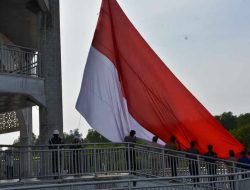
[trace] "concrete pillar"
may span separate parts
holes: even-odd
[[[23,109],[22,110],[21,112],[23,116],[23,121],[19,124],[21,124],[20,129],[20,141],[21,145],[29,146],[32,145],[32,107]]]
[[[39,48],[41,55],[40,59],[41,63],[41,71],[42,75],[45,79],[45,87],[46,107],[39,107],[40,123],[40,132],[41,144],[47,144],[49,139],[52,135],[53,130],[55,129],[59,130],[61,137],[63,133],[63,127],[62,104],[62,93],[61,70],[61,65],[60,42],[60,28],[59,5],[59,0],[49,0],[49,12],[44,12],[40,13],[40,41]]]
[[[28,146],[32,145],[32,108],[30,107],[31,108],[26,108],[21,111],[23,120],[24,121],[20,122],[21,126],[20,127],[20,144],[24,146]],[[20,155],[20,170],[21,177],[30,176],[32,169],[32,155],[31,148],[29,147],[24,147],[19,150],[21,150]]]

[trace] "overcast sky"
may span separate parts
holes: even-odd
[[[250,43],[250,1],[244,0],[212,0],[206,1],[194,0],[117,0],[121,7],[143,37],[171,70],[192,93],[213,115],[222,113],[226,111],[231,111],[235,114],[250,112]],[[98,14],[102,0],[60,0],[61,22],[61,43],[63,98],[64,130],[67,131],[71,129],[79,128],[82,133],[86,134],[89,126],[86,122],[75,109],[75,105],[80,88],[84,68],[90,46],[98,17]],[[20,133],[11,133],[7,141],[1,143],[12,143],[14,137]],[[34,124],[34,128],[35,134],[39,130],[35,119]]]

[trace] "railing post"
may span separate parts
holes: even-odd
[[[131,190],[132,189],[132,185],[133,181],[132,182],[130,178],[128,185],[128,190]]]
[[[130,143],[128,143],[127,146],[127,157],[128,171],[130,175],[131,173],[131,159],[130,159],[132,155],[129,154],[131,154],[130,149]]]
[[[198,175],[200,175],[200,157],[201,156],[197,155],[197,161],[198,171]]]
[[[96,176],[97,170],[97,158],[96,155],[97,157],[96,153],[97,155],[96,148],[96,144],[94,144],[94,171]]]
[[[61,162],[60,155],[60,148],[58,144],[57,146],[57,170],[58,174],[56,175],[58,175],[58,179],[60,179],[61,171],[61,169],[60,164],[61,166],[60,160]]]
[[[1,60],[4,60],[3,56],[4,58],[3,51],[3,46],[1,42],[0,45],[0,54],[1,58],[0,56]],[[0,72],[4,71],[3,70],[3,64],[1,64],[0,67]]]
[[[162,151],[162,164],[163,172],[163,176],[165,176],[165,152],[163,148]]]
[[[19,180],[20,182],[22,178],[21,173],[21,153],[20,148],[18,152],[19,152],[19,158],[18,156],[19,162]],[[13,161],[14,163],[15,157],[15,153],[13,156]],[[13,168],[13,173],[14,171],[14,166]],[[14,165],[15,164],[13,164],[13,165]],[[14,176],[14,173],[13,174]]]
[[[235,162],[234,161],[232,165],[233,169],[233,173],[237,173],[236,172]]]
[[[64,147],[60,149],[60,157],[61,155],[60,160],[61,164],[60,162],[61,167],[61,171],[60,169],[61,172],[61,175],[64,175],[65,170],[64,169],[64,160],[65,156],[64,153],[65,155]]]
[[[42,69],[41,60],[41,56],[39,51],[38,50],[36,56],[37,54],[37,73],[38,77],[42,77]]]
[[[233,181],[233,182],[235,186],[235,190],[240,190],[239,183],[239,175],[238,174],[234,174],[233,180],[234,179],[235,181],[236,182]]]

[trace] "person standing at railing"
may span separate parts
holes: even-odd
[[[229,150],[229,162],[227,163],[228,171],[229,175],[231,173],[235,173],[236,171],[234,170],[235,164],[234,166],[234,162],[237,162],[237,160],[235,156],[235,152],[233,150]],[[228,177],[229,179],[229,183],[232,190],[236,189],[235,188],[235,185],[234,176],[230,176]]]
[[[210,143],[208,146],[208,152],[204,155],[206,156],[205,160],[207,163],[208,161],[207,166],[208,175],[216,175],[216,173],[217,167],[215,161],[216,163],[217,154],[213,151],[213,147]],[[209,177],[209,181],[216,181],[216,178],[214,177],[210,178]]]
[[[243,150],[241,153],[241,158],[237,161],[239,162],[238,167],[239,167],[245,170],[250,170],[250,159],[247,154],[248,154],[248,151],[247,150]],[[242,177],[242,178],[246,178],[247,176],[247,174],[243,174]]]
[[[5,155],[6,171],[6,175],[7,179],[9,179],[13,178],[13,176],[14,172],[13,174],[14,159],[13,153],[11,149],[9,149],[5,151]]]
[[[233,150],[229,150],[229,159],[227,160],[231,161],[227,163],[228,168],[228,172],[231,173],[237,172],[235,171],[234,170],[234,162],[237,162],[237,160],[235,156],[235,152]]]
[[[197,148],[197,143],[195,141],[191,141],[190,144],[190,150],[189,148],[188,153],[191,153],[186,156],[189,158],[190,158],[189,163],[189,169],[190,175],[194,176],[198,176],[199,175],[199,171],[197,159],[197,154],[198,156],[199,152]],[[199,178],[193,178],[192,181],[195,182],[199,182]]]
[[[81,143],[80,138],[77,136],[75,136],[73,142],[73,143],[70,147],[72,150],[73,148],[72,154],[73,164],[71,170],[72,168],[71,173],[78,174],[82,172],[84,171],[81,171],[81,160],[82,162],[81,156],[81,152],[80,152],[82,147],[80,143]]]
[[[129,135],[127,136],[125,136],[124,141],[125,142],[129,143],[129,152],[128,150],[126,155],[128,170],[130,170],[135,171],[136,167],[135,153],[134,148],[134,143],[136,143],[137,139],[135,135],[136,135],[136,131],[135,130],[131,130]],[[129,166],[129,161],[130,163],[130,169]]]
[[[57,174],[58,176],[59,168],[60,166],[61,168],[61,153],[59,152],[59,148],[62,148],[62,146],[59,147],[58,145],[63,144],[63,140],[59,137],[59,132],[58,130],[54,130],[53,133],[53,137],[49,140],[49,144],[55,146],[49,146],[49,150],[50,149],[54,150],[52,152],[52,170],[53,174]],[[54,177],[57,178],[57,176]]]
[[[158,140],[158,136],[154,136],[152,139],[152,141],[151,146],[155,148],[151,148],[152,150],[151,154],[152,156],[151,164],[152,170],[152,175],[158,176],[157,175],[159,174],[160,166],[160,162],[159,151],[160,146],[157,142]]]
[[[237,161],[239,162],[243,164],[242,166],[241,164],[241,168],[248,169],[249,171],[250,167],[250,159],[247,155],[247,150],[243,150],[241,153],[241,158]]]
[[[168,156],[169,157],[168,160],[170,165],[171,171],[171,175],[173,176],[177,176],[177,172],[178,158],[175,157],[175,153],[173,152],[166,152],[169,154],[173,154]],[[170,138],[170,142],[167,144],[165,146],[166,149],[175,150],[173,151],[179,150],[179,145],[176,140],[176,137],[175,136],[171,136]]]
[[[137,174],[135,173],[136,167],[136,160],[134,147],[134,143],[136,143],[137,139],[135,135],[136,135],[136,131],[135,130],[131,130],[129,135],[124,137],[124,142],[129,143],[128,145],[128,149],[126,153],[127,168],[129,171],[133,171],[132,174]],[[134,180],[133,182],[133,186],[136,186],[136,182]]]

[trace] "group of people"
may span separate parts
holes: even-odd
[[[178,159],[174,155],[178,152],[174,152],[181,150],[178,142],[175,136],[171,136],[170,139],[169,143],[165,145],[166,150],[164,151],[169,155],[167,161],[171,169],[171,175],[173,176],[177,176],[177,171]],[[200,153],[197,147],[197,142],[195,141],[191,141],[190,143],[190,147],[187,151],[186,157],[190,158],[189,159],[189,169],[190,175],[195,176],[199,175],[199,168],[197,160]],[[214,153],[213,147],[210,143],[207,147],[207,151],[204,155],[204,159],[206,163],[208,176],[209,175],[215,175],[216,173],[217,168],[216,161],[217,155],[215,151]],[[237,160],[235,156],[235,154],[233,150],[229,150],[229,161],[236,162],[238,161],[237,166],[244,169],[250,169],[250,159],[248,155],[248,151],[244,149],[241,153],[241,158]],[[135,172],[136,166],[135,157],[135,153],[133,149],[129,149],[130,153],[130,157],[127,156],[127,162],[130,162],[131,171]],[[124,142],[133,143],[129,146],[133,147],[137,140],[135,136],[136,132],[135,130],[131,130],[129,136],[124,137]],[[152,142],[151,146],[158,147],[160,146],[157,143],[158,138],[159,137],[155,136],[152,138]],[[194,177],[193,180],[195,182],[199,182],[199,178]],[[216,180],[215,178],[211,178],[210,181],[212,181]],[[230,173],[230,168],[229,171]]]
[[[177,176],[177,172],[178,162],[177,156],[174,156],[179,152],[175,152],[181,150],[178,142],[175,136],[171,136],[169,143],[165,145],[165,152],[168,156],[166,160],[166,164],[170,167],[172,176]],[[127,164],[127,169],[131,171],[132,174],[135,174],[136,170],[136,156],[134,148],[137,141],[136,134],[136,130],[131,130],[128,136],[125,135],[124,142],[127,142],[130,147],[127,152],[126,156]],[[190,141],[190,147],[187,151],[186,157],[189,158],[189,171],[191,176],[195,176],[199,175],[199,168],[197,160],[200,153],[197,147],[197,141]],[[213,145],[209,144],[207,148],[207,152],[204,155],[204,159],[206,163],[207,171],[208,175],[215,175],[217,170],[216,160],[217,156],[213,149]],[[250,159],[246,150],[242,150],[241,157],[239,160],[236,159],[235,154],[233,150],[229,150],[229,160],[235,162],[238,160],[237,166],[246,169],[250,169]],[[81,148],[79,144],[80,143],[79,139],[75,138],[71,148],[76,149],[73,154],[73,160],[72,173],[78,173],[80,167],[79,157],[77,149]],[[56,149],[62,147],[63,141],[59,136],[59,131],[55,130],[52,137],[49,141],[50,149]],[[61,155],[56,151],[52,151],[52,167],[53,173],[58,173],[58,168],[61,165],[57,163],[61,158],[57,157]],[[161,146],[157,142],[159,137],[154,136],[150,145],[153,147],[160,148]],[[156,170],[161,166],[153,168],[152,172],[156,175],[159,171]],[[194,177],[192,182],[199,182],[199,177]],[[157,158],[152,157],[152,158],[157,166]],[[215,181],[215,178],[210,178],[210,181]],[[229,168],[229,172],[232,172]]]
[[[61,166],[61,162],[62,162],[61,158],[62,156],[60,151],[60,153],[56,150],[63,148],[62,144],[64,144],[63,139],[59,136],[59,132],[58,130],[54,130],[53,132],[53,136],[50,140],[49,138],[49,145],[50,143],[49,149],[53,149],[55,151],[52,151],[52,171],[54,174],[58,174],[59,170],[59,169]],[[80,172],[81,165],[80,158],[80,153],[78,149],[82,148],[81,147],[80,143],[80,138],[76,136],[77,137],[74,137],[72,144],[69,148],[73,149],[72,156],[73,165],[70,168],[70,173],[76,173],[76,174]],[[59,176],[55,176],[56,179]]]

